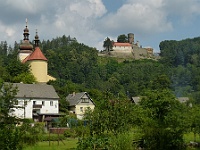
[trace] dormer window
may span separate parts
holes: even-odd
[[[89,99],[87,98],[82,98],[82,103],[89,103]]]

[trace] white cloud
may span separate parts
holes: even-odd
[[[0,18],[0,41],[4,40],[11,41],[20,41],[23,37],[23,30],[25,27],[25,19],[28,18],[28,25],[30,32],[30,39],[33,40],[35,33],[35,29],[37,29],[41,40],[46,39],[44,40],[55,38],[64,35],[74,37],[80,42],[93,47],[96,47],[101,50],[102,48],[103,41],[107,36],[115,40],[119,34],[125,34],[132,31],[137,36],[144,37],[155,36],[161,33],[172,32],[174,28],[174,17],[181,21],[187,22],[200,15],[200,2],[197,0],[128,0],[115,12],[110,13],[105,7],[101,0],[61,0],[57,1],[53,0],[36,0],[32,1],[28,0],[0,0],[1,11]]]
[[[6,30],[5,31],[8,37],[11,37],[15,34],[15,30],[12,28],[6,28]]]
[[[130,0],[128,2],[122,6],[118,10],[115,14],[111,14],[107,16],[101,20],[101,24],[104,28],[107,33],[110,30],[117,30],[122,32],[125,31],[133,32],[136,31],[140,33],[144,33],[148,34],[154,32],[163,32],[167,31],[172,30],[172,24],[167,19],[167,15],[162,9],[163,5],[161,0],[154,0],[146,1],[142,0],[138,1]]]
[[[88,0],[84,1],[79,1],[71,4],[69,8],[73,13],[77,13],[79,15],[84,18],[92,17],[96,18],[97,17],[101,17],[104,13],[105,15],[106,11],[105,7],[101,1],[99,0]]]

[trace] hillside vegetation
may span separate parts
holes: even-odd
[[[188,39],[180,41],[162,41],[160,44],[160,52],[161,58],[159,61],[147,60],[129,60],[105,57],[98,57],[98,51],[95,49],[64,36],[50,40],[41,42],[40,46],[48,60],[49,74],[57,78],[57,81],[49,83],[54,85],[60,95],[64,97],[70,93],[75,92],[86,91],[91,92],[89,91],[110,92],[114,97],[125,96],[131,97],[143,95],[144,90],[153,88],[152,82],[160,77],[164,75],[168,79],[170,80],[170,87],[176,96],[189,96],[194,98],[197,103],[199,102],[200,80],[200,38]],[[7,42],[2,42],[0,46],[0,81],[21,82],[20,79],[24,82],[33,82],[32,76],[28,74],[28,66],[19,63],[16,56],[19,44],[15,43],[15,48],[7,47]],[[7,57],[5,51],[9,51],[10,53]]]
[[[69,93],[85,91],[89,93],[95,103],[95,109],[92,113],[89,109],[84,117],[88,124],[87,126],[82,126],[80,121],[80,126],[72,129],[74,134],[74,130],[79,138],[77,146],[77,150],[94,149],[124,149],[128,150],[133,149],[133,146],[140,146],[139,142],[146,140],[142,145],[146,148],[152,150],[156,149],[159,150],[167,149],[182,150],[186,148],[183,137],[184,134],[192,132],[195,140],[196,134],[200,134],[200,113],[199,109],[200,97],[200,38],[188,39],[180,41],[164,41],[160,43],[161,59],[157,61],[142,59],[144,60],[129,60],[105,57],[98,57],[98,51],[95,49],[64,36],[50,40],[41,42],[40,46],[48,60],[49,74],[58,79],[47,83],[54,86],[60,97],[60,111],[66,113],[64,125],[67,125],[67,106],[65,98]],[[14,48],[8,47],[6,42],[0,43],[0,83],[7,82],[18,82],[31,83],[35,82],[33,77],[29,71],[29,66],[21,63],[17,60],[18,43],[16,43]],[[3,93],[4,98],[0,96],[1,106],[8,106],[5,108],[0,106],[1,121],[5,126],[0,131],[0,139],[6,136],[5,129],[9,129],[5,117],[9,117],[8,113],[10,106],[5,104],[10,95],[8,87],[8,92]],[[180,102],[175,98],[180,96],[191,97],[192,108]],[[130,98],[135,96],[141,96],[142,98],[139,106],[131,103]],[[18,131],[8,130],[8,132],[13,133],[13,140],[15,145],[19,146],[15,139],[15,135]],[[5,142],[1,142],[0,145],[7,146]],[[5,55],[8,50],[10,55]],[[133,145],[133,141],[136,141],[136,145]],[[14,99],[14,95],[10,97]]]

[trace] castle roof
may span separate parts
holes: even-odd
[[[129,43],[123,43],[115,42],[114,41],[113,46],[126,46],[131,47],[133,45]]]

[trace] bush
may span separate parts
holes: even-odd
[[[131,135],[127,133],[123,133],[116,136],[113,136],[109,138],[110,148],[110,149],[119,150],[133,150],[133,140],[131,136],[129,136]]]
[[[66,137],[71,137],[75,138],[76,137],[76,133],[75,130],[71,129],[67,129],[69,130],[65,130],[64,135]]]

